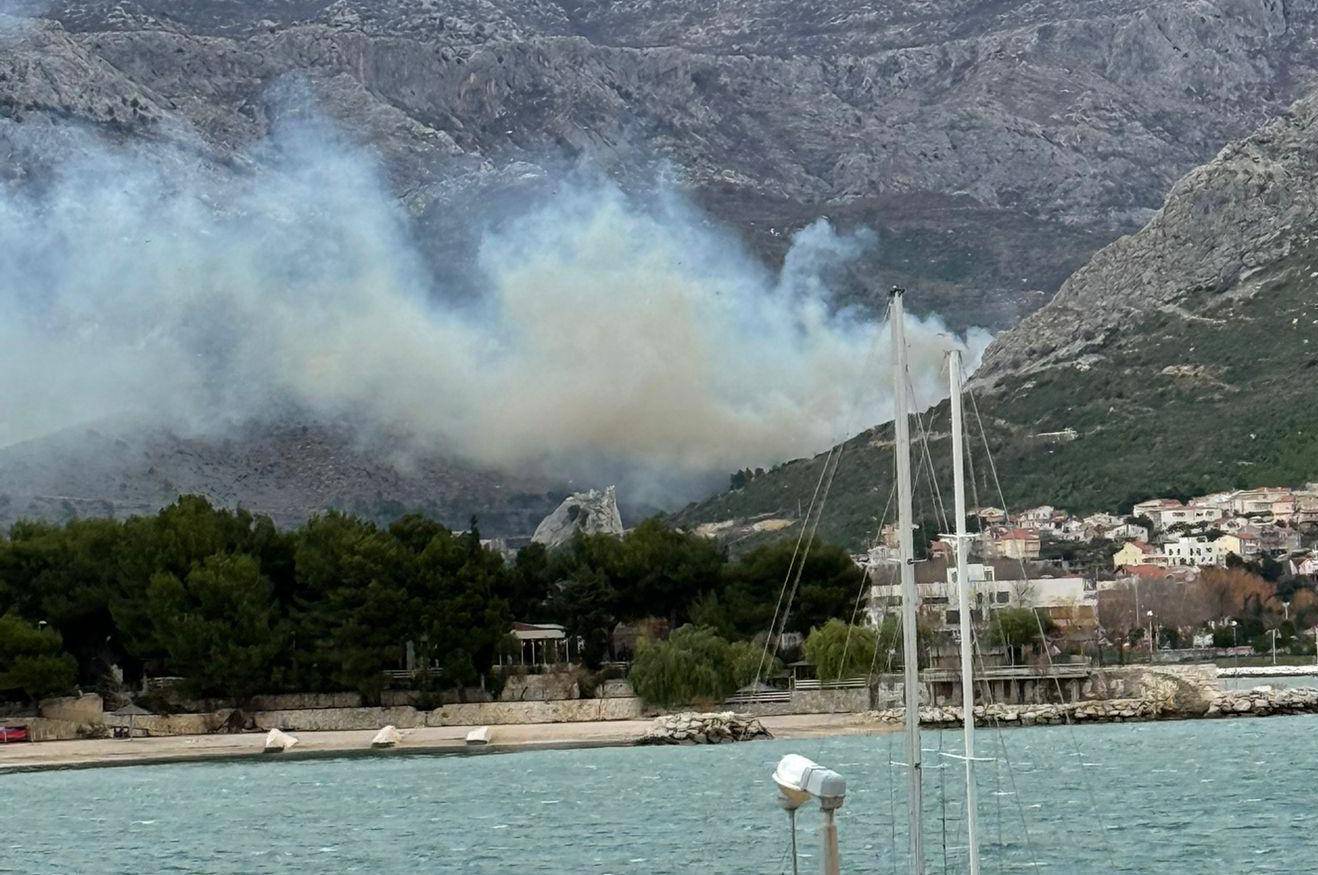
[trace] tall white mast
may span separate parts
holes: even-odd
[[[911,870],[916,875],[925,875],[921,815],[922,793],[922,757],[919,727],[919,687],[916,616],[917,591],[914,576],[912,490],[910,459],[910,443],[906,389],[906,350],[903,315],[903,289],[894,287],[891,293],[890,314],[893,347],[895,448],[898,488],[898,534],[902,600],[902,615],[905,721],[908,773],[908,812]]]
[[[949,380],[952,426],[952,446],[954,483],[956,579],[958,591],[965,769],[966,814],[970,875],[979,875],[980,868],[978,838],[976,792],[974,773],[974,694],[971,625],[971,582],[968,575],[968,556],[970,539],[966,529],[966,510],[964,471],[961,353],[957,348],[948,353]]]

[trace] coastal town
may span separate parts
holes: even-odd
[[[32,740],[94,739],[108,735],[169,737],[245,731],[363,732],[392,726],[421,744],[426,730],[474,727],[495,726],[495,739],[527,738],[501,727],[604,722],[599,739],[634,732],[649,718],[698,705],[732,708],[762,717],[852,714],[880,725],[900,711],[896,618],[900,604],[893,526],[883,526],[877,546],[860,555],[811,541],[800,558],[787,538],[730,558],[712,539],[651,520],[625,530],[612,488],[569,495],[521,548],[410,518],[381,531],[348,518],[330,517],[285,537],[299,563],[333,561],[326,605],[272,598],[257,623],[234,626],[223,607],[198,641],[209,589],[235,586],[255,599],[249,569],[215,557],[172,560],[195,569],[165,604],[193,603],[184,628],[160,612],[160,574],[149,586],[67,577],[90,533],[123,538],[135,553],[154,538],[172,550],[227,527],[236,548],[271,551],[261,522],[187,498],[150,521],[78,521],[56,530],[15,528],[0,557],[25,620],[11,610],[0,625],[0,645],[13,652],[6,680],[17,694],[0,715],[10,741],[21,727]],[[1312,672],[1318,612],[1318,483],[1134,502],[1127,512],[1077,516],[1049,505],[1012,512],[985,506],[971,511],[971,614],[988,717],[1006,722],[1127,719],[1312,710],[1318,702],[1281,696],[1246,699],[1219,687],[1218,676]],[[952,538],[922,524],[923,548],[915,564],[924,704],[931,723],[949,722],[963,682],[954,659],[960,619]],[[63,598],[97,598],[106,586],[127,587],[118,599],[142,599],[135,612],[158,625],[137,643],[111,624],[102,647],[66,652],[44,618],[70,629]],[[340,576],[372,558],[354,553],[381,539],[427,546],[411,563],[370,573],[399,575],[397,595],[352,607]],[[800,593],[791,617],[769,619],[772,599],[797,567]],[[483,619],[464,629],[443,625],[477,591],[490,600]],[[331,675],[270,673],[270,666],[324,663],[342,659]],[[1196,691],[1186,705],[1156,699],[1167,678]],[[464,595],[450,589],[475,575],[495,577]],[[294,647],[294,634],[303,627],[314,637],[304,656]],[[414,615],[378,613],[391,604],[414,604]],[[27,572],[46,582],[44,593],[20,584]],[[435,590],[424,581],[436,572],[452,579]],[[368,615],[376,627],[368,641],[357,624]],[[1122,673],[1140,666],[1160,666],[1158,675]],[[269,655],[253,672],[249,654]]]
[[[1127,514],[1102,512],[1081,516],[1047,504],[1010,513],[999,507],[979,507],[970,511],[977,530],[969,570],[981,607],[1009,606],[1037,609],[1054,622],[1069,641],[1090,643],[1097,654],[1116,645],[1118,657],[1135,642],[1118,640],[1122,634],[1141,641],[1146,654],[1151,641],[1169,651],[1246,645],[1266,634],[1270,653],[1274,644],[1312,651],[1312,627],[1318,619],[1314,589],[1318,570],[1318,482],[1298,487],[1265,487],[1216,493],[1192,498],[1153,498],[1133,503]],[[951,538],[930,539],[926,559],[917,565],[921,610],[944,632],[958,622]],[[896,544],[895,526],[886,525],[878,545],[855,559],[871,574],[870,616],[876,620],[901,602],[897,587],[890,579]],[[1255,622],[1243,629],[1239,618],[1213,614],[1204,589],[1248,579],[1228,574],[1234,568],[1275,585],[1275,592],[1250,592]],[[984,618],[976,609],[975,623]]]

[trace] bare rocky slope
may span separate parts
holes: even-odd
[[[1315,75],[1316,0],[1040,0],[1036,2],[790,3],[783,0],[725,0],[713,6],[673,0],[464,0],[457,2],[54,0],[31,19],[0,18],[0,185],[39,186],[62,151],[79,147],[66,131],[83,126],[122,143],[183,142],[202,159],[241,174],[246,153],[290,107],[280,94],[305,86],[348,136],[374,150],[438,262],[468,253],[470,207],[511,200],[554,180],[556,168],[585,158],[629,185],[671,172],[711,214],[737,228],[769,263],[782,257],[790,232],[825,213],[843,225],[870,224],[880,239],[844,292],[853,303],[879,304],[878,290],[896,281],[914,287],[913,310],[942,312],[953,326],[1008,327],[1049,300],[1066,276],[1106,243],[1146,222],[1176,178],[1285,108]],[[94,449],[50,442],[51,455],[36,466],[33,445],[0,454],[0,489],[19,512],[61,515],[83,499],[122,513],[155,504],[186,488],[296,518],[328,504],[362,508],[381,498],[464,517],[469,507],[488,519],[507,512],[511,531],[520,511],[503,497],[540,491],[447,462],[426,476],[377,470],[330,428],[328,459],[354,459],[327,476],[281,437],[210,448],[224,465],[192,462],[187,440],[146,435],[114,471]],[[985,385],[1040,368],[1071,378],[1127,374],[1118,354],[1123,337],[1170,319],[1178,342],[1210,323],[1227,332],[1236,316],[1181,316],[1187,304],[1150,273],[1183,239],[1241,230],[1218,222],[1207,197],[1172,227],[1173,205],[1136,239],[1150,241],[1139,254],[1122,240],[1072,280],[1056,303],[997,345],[984,368]],[[1250,393],[1216,360],[1162,379],[1170,392]],[[1022,392],[1012,425],[1024,431],[1084,421],[1064,408],[1029,410],[1028,400],[1073,385],[1059,377]],[[764,513],[792,506],[809,489],[774,491],[758,480],[737,503]],[[836,529],[851,535],[875,502],[856,491],[848,523]],[[1287,185],[1253,169],[1247,179],[1268,198]],[[1215,280],[1251,289],[1274,273],[1233,274]],[[1244,309],[1259,298],[1228,291],[1210,299]],[[1161,406],[1141,390],[1125,407],[1132,412]],[[1209,289],[1216,256],[1191,267]],[[1073,368],[1076,355],[1107,357],[1088,373]],[[1237,215],[1252,232],[1267,203]],[[1128,287],[1117,306],[1092,289]],[[718,519],[724,496],[691,517]],[[159,459],[182,465],[161,481]],[[1247,155],[1229,164],[1233,175],[1250,169]],[[1081,326],[1088,306],[1110,309]],[[1196,364],[1162,346],[1178,368]],[[1157,309],[1131,302],[1147,291]]]
[[[587,157],[621,178],[648,176],[666,161],[702,204],[743,233],[770,261],[782,255],[789,232],[821,215],[878,228],[881,240],[848,292],[863,303],[891,282],[919,283],[926,293],[916,309],[938,309],[956,326],[1007,327],[1048,300],[1064,278],[1102,244],[1143,224],[1177,177],[1284,108],[1314,74],[1318,4],[1310,0],[965,2],[861,3],[800,4],[777,0],[602,2],[527,0],[410,3],[295,0],[274,3],[153,0],[55,1],[0,53],[0,118],[31,124],[81,120],[117,137],[199,137],[198,148],[223,158],[266,133],[281,104],[274,96],[291,73],[302,79],[351,136],[379,151],[395,187],[440,249],[461,251],[464,205],[541,182],[557,163]],[[40,156],[6,152],[0,127],[0,174],[39,175]]]
[[[995,341],[971,385],[995,454],[1006,500],[1016,506],[1046,502],[1078,510],[1122,508],[1143,497],[1318,480],[1318,160],[1318,94],[1314,94],[1181,179],[1145,229],[1110,244],[1068,280],[1052,302]],[[891,485],[891,427],[882,427],[848,441],[822,530],[857,545],[871,535]],[[766,514],[793,518],[798,498],[809,495],[823,464],[823,457],[787,463],[741,488],[687,509],[684,520],[706,522]],[[935,463],[947,456],[945,403],[929,413]],[[982,460],[976,471],[975,498],[997,504],[996,486]],[[927,479],[917,502],[933,518]]]
[[[223,438],[184,437],[168,432],[103,424],[93,428],[71,429],[46,438],[0,449],[0,529],[21,518],[66,519],[78,516],[119,516],[153,512],[184,494],[200,494],[225,507],[240,505],[285,526],[298,524],[314,513],[338,509],[386,523],[407,512],[420,511],[456,529],[464,529],[475,515],[483,534],[491,536],[524,536],[564,498],[566,484],[484,470],[381,438],[364,445],[354,429],[321,425],[253,424]]]

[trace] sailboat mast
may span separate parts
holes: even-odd
[[[961,352],[954,348],[948,355],[949,381],[952,427],[952,444],[954,484],[956,577],[958,594],[966,795],[966,815],[970,875],[980,875],[976,793],[974,770],[975,745],[973,661],[971,629],[971,583],[968,573],[968,556],[970,539],[966,529],[966,510],[964,469]]]
[[[906,751],[908,770],[908,812],[911,870],[916,875],[925,875],[921,815],[922,793],[922,757],[919,726],[919,688],[916,615],[917,595],[914,573],[912,491],[910,444],[906,388],[906,345],[904,333],[903,290],[895,287],[891,292],[890,315],[893,348],[895,449],[898,487],[898,539],[901,581]]]

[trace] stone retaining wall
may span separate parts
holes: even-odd
[[[220,709],[215,711],[191,714],[157,715],[140,715],[132,718],[110,714],[105,715],[104,725],[111,727],[132,728],[135,734],[145,733],[154,736],[164,736],[210,734],[219,730],[231,714],[233,709]]]
[[[760,717],[793,714],[824,714],[862,712],[871,707],[870,691],[864,687],[832,690],[792,690],[790,701],[782,702],[735,704],[736,710]]]
[[[421,727],[527,724],[641,719],[646,713],[640,700],[634,697],[629,699],[618,698],[515,702],[489,702],[446,705],[431,711],[420,711],[410,706],[311,709],[257,711],[250,715],[257,727],[263,730],[306,731],[359,730],[377,729],[390,724],[402,729]]]
[[[39,715],[44,718],[61,721],[91,724],[102,722],[104,709],[102,697],[95,694],[86,694],[79,696],[54,698],[42,700],[39,706]]]
[[[564,700],[576,699],[580,696],[575,672],[551,672],[546,674],[511,675],[507,679],[498,699],[502,702]]]

